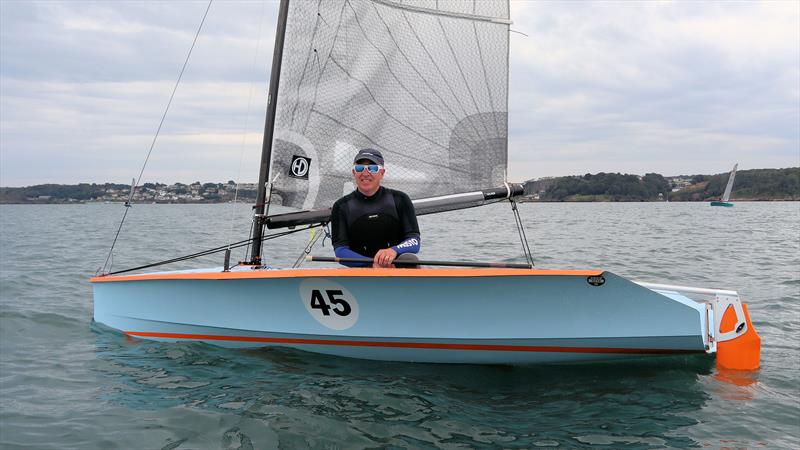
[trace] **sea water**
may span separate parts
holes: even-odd
[[[749,375],[718,371],[709,357],[671,358],[653,362],[521,367],[420,364],[364,361],[285,350],[229,350],[198,343],[159,343],[132,339],[92,322],[92,291],[88,279],[104,263],[125,207],[113,204],[0,206],[0,448],[71,449],[467,448],[800,448],[800,203],[738,203],[732,208],[713,208],[704,203],[651,203],[521,204],[519,208],[538,268],[602,269],[643,281],[738,290],[749,306],[754,325],[762,338],[762,369]],[[136,205],[130,210],[113,255],[113,271],[187,254],[247,238],[250,221],[249,205]],[[523,254],[508,202],[420,218],[423,259],[524,262]],[[267,263],[280,267],[292,266],[311,237],[308,230],[266,243]],[[222,266],[222,253],[162,269]],[[332,255],[329,238],[312,249],[312,255]]]

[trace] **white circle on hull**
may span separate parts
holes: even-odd
[[[306,309],[312,317],[325,327],[335,330],[345,330],[355,325],[359,316],[359,306],[357,300],[348,290],[338,283],[329,280],[317,278],[304,280],[300,283],[299,290],[300,297]]]

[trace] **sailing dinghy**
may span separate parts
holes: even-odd
[[[738,162],[733,168],[729,175],[728,181],[724,192],[722,197],[720,201],[712,201],[709,205],[714,206],[732,207],[733,203],[729,201],[738,165]]]
[[[448,363],[515,364],[611,360],[682,354],[716,355],[718,364],[739,370],[759,367],[759,339],[737,291],[634,282],[604,270],[546,270],[534,268],[514,199],[523,194],[522,186],[506,181],[509,18],[509,1],[407,2],[396,0],[280,1],[253,231],[246,261],[231,267],[227,248],[224,266],[216,268],[152,273],[104,272],[91,279],[94,291],[94,320],[131,336],[162,341],[199,341],[227,347],[287,347],[330,355],[377,360]],[[417,269],[337,268],[272,268],[267,265],[262,243],[277,234],[266,234],[266,229],[304,228],[328,224],[332,202],[354,189],[350,173],[353,154],[363,147],[380,148],[388,163],[385,185],[405,191],[413,200],[418,215],[509,201],[519,228],[526,264],[427,262]],[[269,216],[270,203],[297,208],[302,211]]]

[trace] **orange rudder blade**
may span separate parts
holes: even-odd
[[[760,354],[761,340],[752,324],[746,304],[742,304],[742,306],[747,325],[747,332],[743,335],[727,341],[717,343],[717,354],[716,365],[721,368],[739,370],[754,370],[760,368]]]

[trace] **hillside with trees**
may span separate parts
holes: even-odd
[[[37,204],[103,202],[126,202],[130,196],[130,185],[107,183],[103,184],[84,183],[76,185],[47,184],[16,188],[0,188],[0,204],[14,204],[27,203]],[[256,190],[254,183],[242,183],[237,186],[232,180],[227,183],[205,183],[195,182],[191,184],[176,183],[169,185],[161,183],[145,183],[138,186],[132,200],[133,203],[207,203],[228,202],[236,198],[243,201],[255,200]]]
[[[555,179],[543,192],[539,191],[539,200],[544,201],[655,201],[665,196],[670,190],[670,184],[661,174],[649,173],[642,177],[636,175],[615,173],[601,173],[593,175],[588,173],[582,176],[563,177]]]
[[[625,202],[660,201],[709,201],[721,197],[729,176],[728,172],[714,175],[684,175],[665,177],[656,173],[649,173],[643,176],[628,174],[602,173],[544,178],[525,182],[525,201],[549,201],[553,202],[574,201],[602,201]],[[0,187],[0,204],[27,203],[58,203],[121,202],[128,201],[131,186],[111,183],[97,184],[82,183],[75,185],[45,184],[26,187]],[[181,184],[145,183],[137,187],[133,203],[206,203],[229,202],[236,198],[244,202],[256,200],[256,183],[241,183],[237,186],[232,180],[225,183],[203,183]],[[763,201],[776,200],[800,201],[800,167],[777,169],[752,169],[737,172],[731,197],[732,201],[753,200]]]
[[[643,176],[615,173],[603,173],[530,180],[525,185],[526,196],[530,199],[544,201],[660,201],[667,199],[671,201],[708,201],[718,199],[724,191],[729,176],[728,172],[714,175],[684,175],[667,177],[654,173],[650,173]],[[738,171],[730,200],[800,200],[800,167],[779,169],[755,169]]]
[[[95,200],[103,197],[108,191],[117,192],[128,191],[131,187],[128,185],[108,183],[102,184],[94,184],[83,183],[76,185],[46,184],[20,188],[0,188],[0,203],[35,203],[40,202],[45,203],[56,202],[56,203],[67,202],[69,198],[74,202],[82,202]]]
[[[738,171],[736,175],[730,200],[800,200],[800,167],[794,168],[772,169],[757,169]],[[711,176],[694,176],[698,181],[695,185],[670,194],[669,201],[707,201],[719,199],[723,193],[729,177],[728,172]]]

